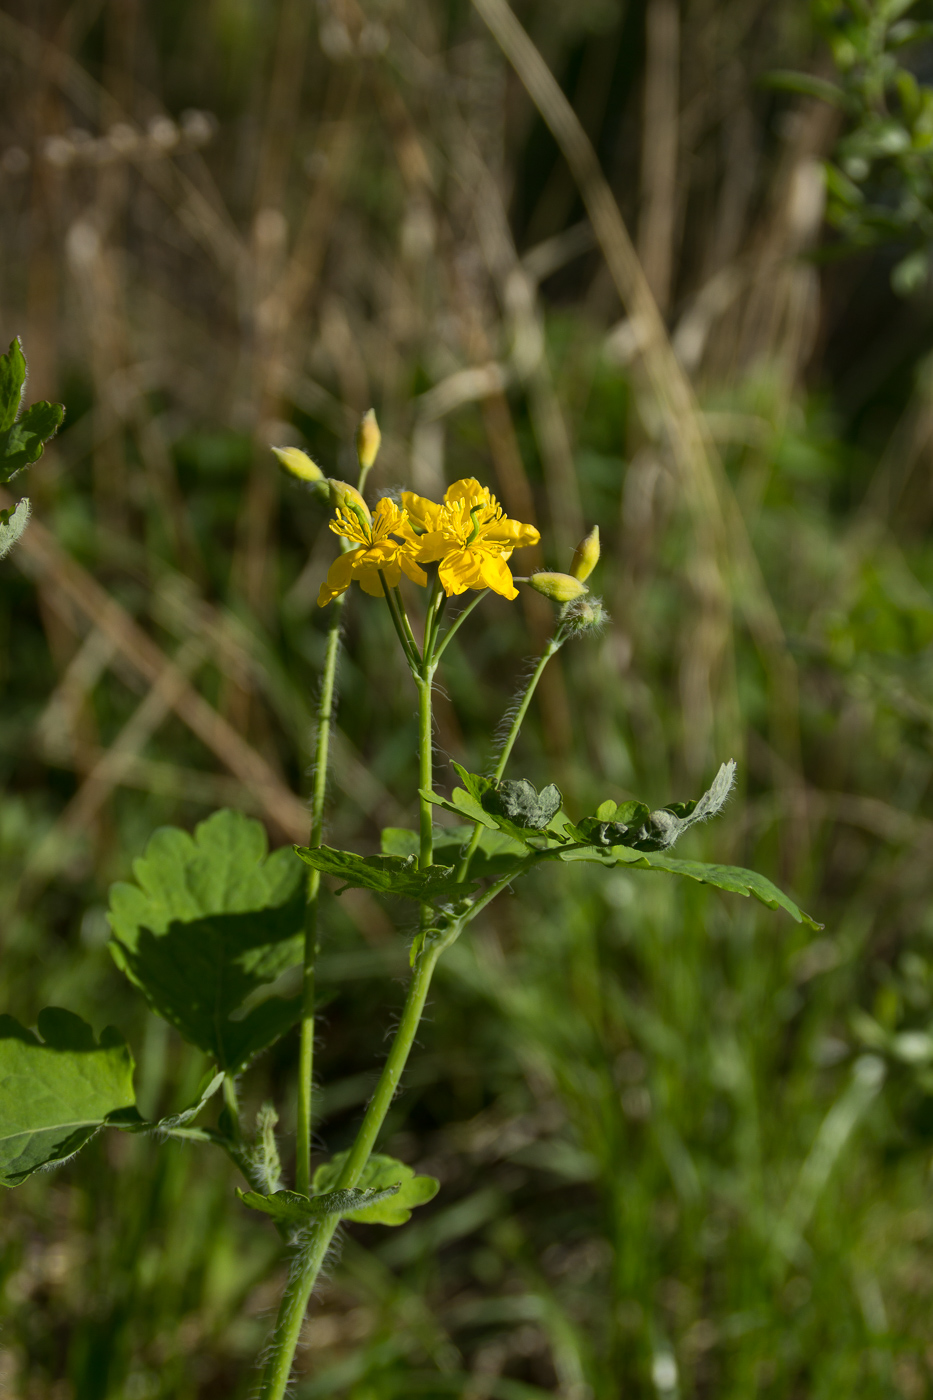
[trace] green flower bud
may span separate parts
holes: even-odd
[[[599,526],[594,526],[592,530],[577,547],[574,553],[570,569],[571,574],[576,580],[584,581],[589,577],[599,560],[600,556],[600,547]]]
[[[359,464],[362,471],[367,472],[373,466],[379,451],[381,443],[381,434],[374,411],[371,407],[363,416],[356,436],[356,445]]]
[[[313,484],[325,481],[324,474],[314,461],[303,451],[296,447],[273,447],[271,449],[281,464],[290,474],[307,483]]]
[[[359,516],[361,512],[367,522],[372,523],[372,515],[361,493],[350,484],[340,480],[328,478],[326,483],[330,489],[331,502],[334,507],[349,511]]]
[[[561,626],[570,635],[579,635],[586,632],[601,630],[609,621],[609,615],[603,606],[601,599],[589,594],[571,603],[562,619]]]
[[[537,572],[526,580],[537,592],[557,603],[566,604],[578,599],[588,592],[583,583],[567,574],[558,572]]]

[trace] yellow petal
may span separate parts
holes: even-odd
[[[422,531],[432,531],[437,529],[442,512],[440,505],[412,492],[406,491],[402,493],[402,505],[416,527]]]
[[[417,559],[422,562],[434,562],[440,559],[454,547],[439,531],[431,531],[418,538]]]
[[[464,500],[469,506],[490,503],[490,493],[488,488],[482,487],[476,478],[467,478],[459,480],[451,485],[445,493],[445,504],[450,505]]]
[[[511,572],[501,556],[493,556],[484,554],[480,566],[483,585],[492,589],[508,599],[515,599],[518,595],[518,591],[513,584]]]
[[[329,570],[325,581],[321,586],[318,597],[318,605],[322,607],[344,592],[349,586],[353,576],[353,567],[358,556],[364,551],[357,549],[341,555],[333,562]]]
[[[484,540],[507,543],[513,548],[520,548],[535,545],[540,541],[540,534],[536,527],[506,518],[502,518],[488,526],[483,533]]]

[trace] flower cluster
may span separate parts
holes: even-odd
[[[354,545],[333,563],[317,600],[322,607],[344,592],[355,578],[370,595],[382,596],[384,582],[389,589],[397,585],[402,573],[423,587],[428,579],[420,564],[437,562],[439,579],[448,597],[473,589],[490,589],[511,600],[518,596],[508,564],[513,549],[536,545],[540,537],[537,528],[508,518],[490,491],[471,477],[450,485],[440,505],[411,492],[402,492],[402,506],[385,497],[378,502],[372,520],[361,501],[343,500],[329,528]]]

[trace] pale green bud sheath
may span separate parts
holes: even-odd
[[[570,573],[573,578],[583,582],[589,577],[599,560],[600,556],[600,540],[599,527],[595,525],[590,532],[576,548],[570,567]]]
[[[341,509],[349,511],[356,515],[366,527],[372,525],[372,515],[360,491],[348,483],[338,479],[328,478],[327,483],[330,493],[331,502],[335,509]]]
[[[325,478],[322,471],[308,454],[296,447],[278,447],[272,446],[271,450],[277,458],[284,469],[297,478],[308,483],[322,482]]]
[[[564,604],[574,601],[587,593],[585,584],[573,576],[558,572],[538,572],[528,578],[527,583],[540,594],[559,604]]]
[[[357,432],[356,447],[360,471],[360,488],[362,489],[368,474],[375,462],[381,445],[381,432],[378,425],[374,409],[370,408],[363,416]]]

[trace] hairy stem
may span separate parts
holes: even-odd
[[[416,960],[400,1023],[375,1091],[337,1184],[338,1189],[357,1185],[373,1149],[398,1086],[415,1038],[438,957],[460,931],[457,925],[449,931],[447,937],[424,947]],[[321,1220],[295,1256],[277,1318],[258,1400],[283,1400],[286,1390],[307,1306],[338,1223],[337,1216]]]
[[[296,1190],[308,1195],[310,1188],[314,1038],[315,967],[318,950],[318,911],[320,872],[312,868],[308,875],[305,917],[302,1001],[298,1078],[296,1148]],[[345,593],[334,600],[327,640],[316,736],[314,785],[312,793],[310,847],[315,848],[321,844],[335,687]]]
[[[560,628],[547,644],[528,682],[501,750],[494,775],[495,782],[501,780],[536,688],[549,661],[562,646],[566,637]],[[477,822],[457,872],[457,880],[463,882],[467,877],[471,861],[481,837],[482,827]]]

